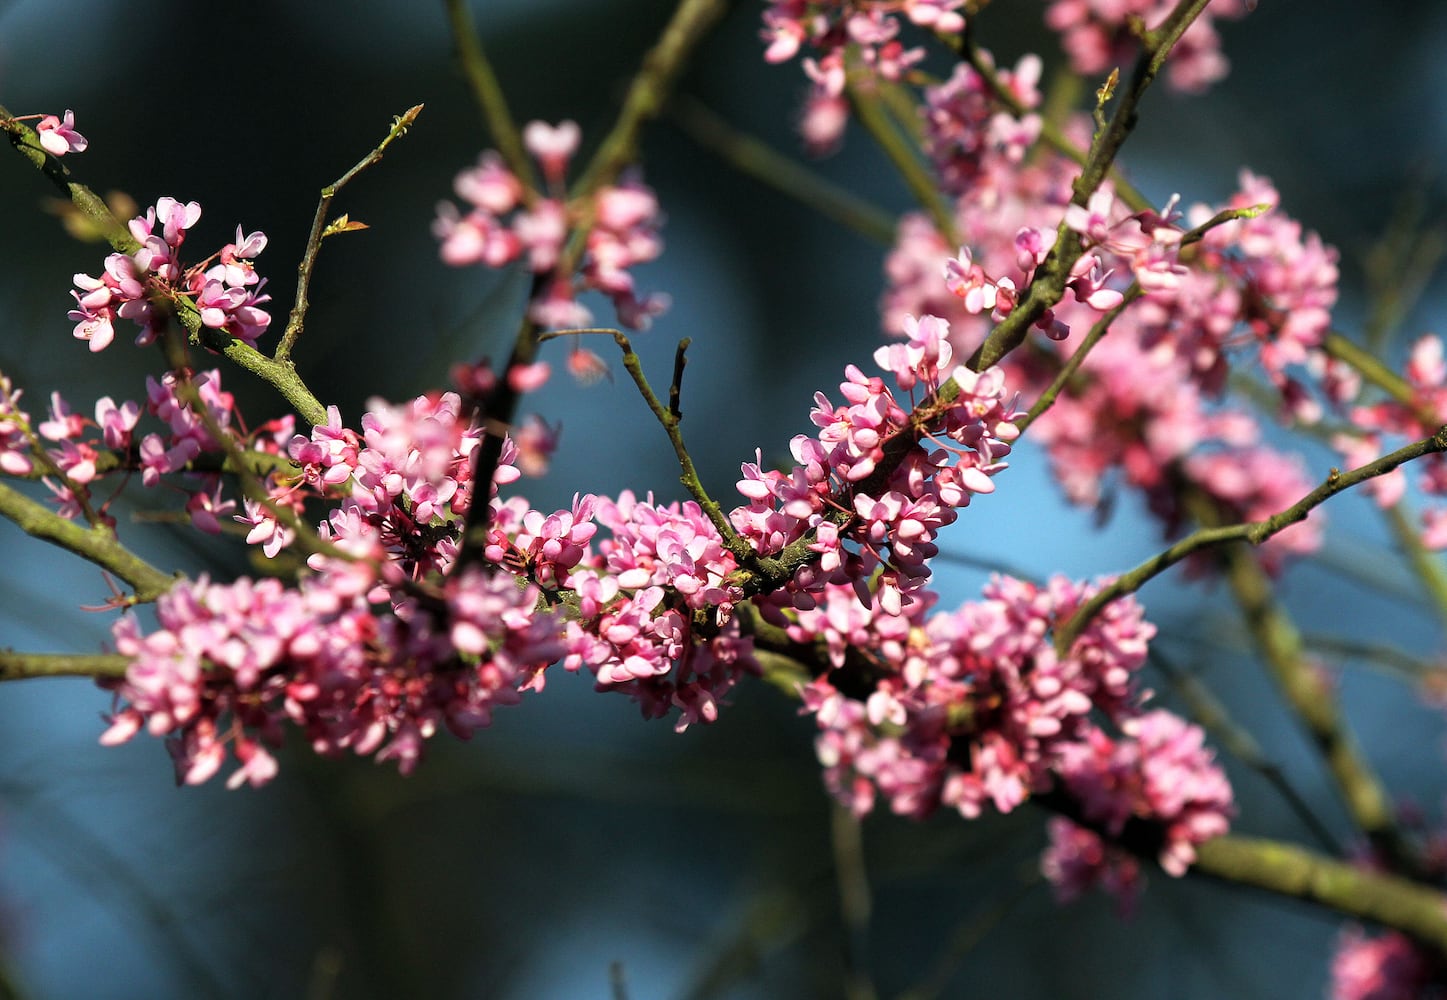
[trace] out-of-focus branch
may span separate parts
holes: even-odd
[[[0,649],[0,681],[54,677],[123,677],[131,659],[118,654],[81,654],[27,653]]]

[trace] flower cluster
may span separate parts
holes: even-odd
[[[1350,467],[1366,464],[1383,454],[1388,438],[1399,437],[1415,440],[1434,435],[1447,421],[1447,369],[1441,337],[1426,334],[1412,344],[1401,379],[1405,390],[1396,397],[1351,407],[1349,427],[1334,434],[1333,443]],[[1433,549],[1447,548],[1447,509],[1439,499],[1447,495],[1447,463],[1439,452],[1425,456],[1418,462],[1416,481],[1423,493],[1439,501],[1422,512],[1423,543]],[[1399,468],[1388,474],[1374,479],[1366,487],[1381,507],[1388,508],[1401,501],[1408,485],[1405,469]]]
[[[820,431],[814,438],[799,434],[790,444],[797,465],[787,472],[763,469],[760,462],[743,464],[738,489],[750,502],[730,513],[733,526],[760,554],[774,554],[806,537],[817,558],[794,582],[802,604],[808,605],[807,593],[832,579],[864,580],[878,567],[885,567],[885,585],[896,592],[917,589],[928,577],[927,560],[937,553],[934,538],[975,495],[994,491],[992,476],[1005,468],[1016,415],[1005,401],[1003,380],[998,370],[976,373],[962,366],[953,368],[947,323],[936,317],[906,318],[902,328],[907,342],[880,348],[874,358],[913,402],[917,390],[924,395],[917,408],[906,409],[881,378],[849,366],[839,389],[846,402],[837,406],[819,392],[811,418]],[[912,413],[932,412],[935,426],[921,428]],[[845,548],[846,541],[856,544],[858,552]]]
[[[631,329],[644,329],[669,305],[667,296],[656,293],[639,297],[629,268],[657,259],[663,248],[658,232],[662,219],[654,192],[635,177],[603,188],[576,202],[568,202],[565,184],[567,167],[581,140],[578,126],[569,120],[556,127],[533,121],[524,129],[523,142],[541,166],[546,191],[534,191],[508,168],[496,151],[483,152],[476,166],[458,173],[453,190],[470,208],[464,215],[450,202],[440,203],[433,231],[441,242],[441,258],[447,264],[460,267],[476,264],[498,269],[523,258],[541,288],[530,305],[530,317],[541,326],[552,328],[587,327],[593,316],[576,298],[582,291],[599,291],[612,301],[620,323]],[[580,280],[557,271],[568,239],[580,228],[588,233]]]
[[[102,742],[114,746],[142,730],[167,738],[180,782],[199,785],[215,775],[232,752],[241,765],[228,780],[229,787],[264,784],[276,774],[275,749],[287,720],[301,728],[316,753],[376,754],[378,760],[395,759],[404,773],[416,766],[423,742],[443,726],[462,738],[489,724],[493,707],[517,702],[522,687],[562,652],[555,616],[536,610],[537,590],[518,586],[510,575],[471,571],[449,581],[445,596],[449,629],[438,630],[432,616],[409,604],[379,611],[341,574],[320,574],[292,589],[272,580],[212,584],[205,579],[179,583],[157,603],[158,630],[142,635],[133,617],[122,618],[113,629],[118,651],[133,659],[124,679],[113,683],[118,703]]]
[[[956,34],[964,30],[964,0],[888,0],[866,3],[855,0],[771,0],[763,15],[762,37],[767,44],[764,58],[771,63],[784,63],[808,48],[817,54],[802,59],[803,68],[811,83],[800,128],[808,148],[815,153],[826,152],[837,146],[849,117],[848,103],[844,95],[846,79],[845,49],[854,48],[863,64],[886,81],[900,81],[908,69],[924,59],[924,48],[908,48],[898,39],[901,13],[910,23],[935,32]]]
[[[1047,25],[1062,35],[1062,43],[1074,71],[1083,75],[1099,74],[1131,61],[1140,30],[1155,30],[1177,5],[1169,0],[1051,0],[1045,16]],[[1227,75],[1230,65],[1220,50],[1220,40],[1213,23],[1216,18],[1240,18],[1254,7],[1254,0],[1213,0],[1189,27],[1169,55],[1167,80],[1175,90],[1197,94]]]
[[[934,165],[942,191],[957,197],[981,182],[982,175],[1018,170],[1025,153],[1038,139],[1042,123],[1038,114],[1028,113],[1021,118],[1001,108],[990,83],[968,62],[960,62],[946,82],[923,89],[921,112],[924,123],[924,150]],[[1020,107],[1032,109],[1040,104],[1038,85],[1043,64],[1037,55],[1024,55],[1013,70],[995,72],[995,83],[1011,95]],[[989,53],[981,53],[988,64],[991,59]]]
[[[238,226],[235,240],[201,264],[183,267],[178,254],[188,231],[199,219],[202,210],[196,202],[182,203],[164,196],[143,215],[129,221],[129,231],[141,247],[132,254],[109,254],[101,276],[74,275],[76,307],[68,315],[75,322],[74,337],[89,342],[92,353],[102,350],[114,340],[116,319],[130,320],[142,329],[136,342],[139,346],[153,341],[165,319],[165,310],[157,307],[158,302],[174,303],[184,298],[196,305],[202,324],[253,345],[270,324],[270,315],[262,307],[271,297],[261,292],[266,282],[255,273],[254,260],[266,246],[266,237],[258,231],[245,237]]]
[[[47,418],[31,429],[31,417],[17,406],[21,393],[10,389],[9,381],[0,376],[0,469],[11,475],[30,475],[36,467],[55,474],[41,477],[52,493],[60,516],[76,519],[91,500],[91,487],[109,471],[140,472],[143,486],[156,487],[170,474],[185,473],[200,485],[187,490],[187,510],[195,527],[213,534],[220,530],[217,518],[231,512],[235,503],[221,497],[221,479],[215,468],[207,472],[196,471],[197,458],[223,450],[194,409],[178,397],[178,376],[169,372],[159,380],[148,377],[145,407],[130,399],[118,403],[108,396],[96,401],[93,420],[75,412],[59,393],[52,394]],[[221,388],[220,372],[213,370],[194,373],[189,381],[208,416],[224,433],[230,429],[236,411],[233,396]],[[155,417],[165,426],[164,431],[138,434],[142,413]],[[266,440],[260,432],[249,442],[239,439],[238,446],[266,449]],[[93,513],[110,524],[104,505]]]
[[[1085,817],[1116,834],[1131,817],[1159,824],[1163,846],[1159,862],[1178,876],[1194,857],[1194,845],[1225,831],[1232,811],[1230,787],[1202,744],[1202,731],[1163,711],[1141,711],[1146,698],[1133,681],[1154,631],[1133,599],[1118,599],[1091,621],[1063,656],[1055,651],[1051,636],[1096,590],[1058,577],[1044,587],[998,576],[986,589],[983,600],[947,614],[927,614],[933,595],[888,608],[876,596],[866,604],[852,587],[831,586],[813,611],[798,613],[789,631],[795,641],[824,636],[836,669],[806,686],[803,699],[822,731],[816,746],[831,791],[857,814],[868,812],[881,794],[895,813],[924,817],[943,804],[972,819],[987,806],[1008,813],[1034,794],[1062,788],[1080,803]],[[1078,887],[1103,874],[1085,859],[1109,856],[1072,833],[1045,863],[1065,883]],[[1124,889],[1135,877],[1124,867],[1107,877]],[[1113,739],[1091,719],[1096,712],[1120,729]]]
[[[1130,212],[1106,184],[1083,206],[1070,203],[1069,179],[1077,168],[1058,157],[1044,156],[1014,171],[980,174],[980,184],[957,198],[957,221],[969,245],[953,260],[940,234],[920,215],[901,222],[899,243],[886,264],[892,287],[884,302],[886,326],[911,307],[938,309],[950,319],[955,350],[972,351],[989,329],[983,321],[1007,316],[1061,222],[1078,234],[1083,251],[1071,273],[1070,294],[1038,323],[1055,337],[1092,323],[1121,300],[1125,279],[1134,277],[1142,296],[1113,321],[1109,336],[1095,344],[1066,391],[1030,430],[1047,447],[1056,478],[1074,503],[1103,504],[1113,476],[1144,492],[1149,506],[1172,534],[1186,521],[1180,502],[1183,485],[1200,490],[1241,520],[1263,518],[1292,504],[1312,488],[1301,462],[1264,446],[1254,415],[1218,403],[1232,365],[1258,358],[1290,415],[1317,419],[1323,411],[1304,383],[1313,382],[1332,406],[1340,406],[1356,393],[1356,383],[1322,348],[1336,291],[1335,252],[1278,212],[1208,228],[1200,242],[1183,250],[1179,217],[1171,210]],[[1028,397],[1043,393],[1077,347],[1073,337],[1051,353],[1018,351],[1002,364],[1008,384]],[[1201,225],[1222,210],[1275,205],[1279,198],[1267,181],[1243,173],[1242,191],[1218,208],[1197,205],[1188,214]],[[1269,568],[1277,569],[1286,553],[1314,551],[1319,525],[1314,518],[1274,536],[1261,553]]]

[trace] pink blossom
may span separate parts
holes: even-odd
[[[64,113],[63,120],[47,114],[38,122],[35,129],[41,146],[53,156],[60,157],[72,152],[82,152],[88,147],[88,140],[74,128],[74,113],[68,109]]]

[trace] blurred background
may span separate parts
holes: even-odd
[[[1155,876],[1131,923],[1102,898],[1059,909],[1034,874],[1043,818],[1033,808],[968,824],[948,814],[921,825],[878,814],[865,821],[857,855],[832,815],[797,705],[760,683],[741,688],[718,724],[678,734],[562,671],[468,745],[440,737],[413,779],[363,761],[321,761],[291,741],[278,780],[264,790],[176,789],[163,745],[144,736],[117,750],[97,746],[109,697],[83,680],[31,681],[0,687],[0,949],[18,995],[40,997],[589,997],[678,998],[842,995],[844,952],[862,953],[881,996],[1120,997],[1320,997],[1337,923],[1322,913],[1195,880]],[[418,125],[335,204],[371,229],[327,243],[316,272],[309,323],[295,356],[312,388],[354,421],[370,396],[401,400],[441,384],[450,360],[506,352],[526,285],[515,277],[442,267],[429,226],[456,173],[490,143],[455,65],[440,2],[191,4],[172,0],[0,0],[0,100],[16,114],[74,112],[91,149],[65,163],[97,192],[124,191],[146,206],[163,194],[203,204],[193,247],[220,246],[238,225],[270,237],[261,261],[281,327],[318,192],[377,143],[396,114],[424,102]],[[1124,160],[1156,202],[1224,199],[1244,165],[1275,180],[1287,211],[1343,250],[1342,330],[1358,331],[1372,313],[1372,291],[1415,260],[1387,238],[1394,226],[1440,226],[1447,138],[1447,10],[1439,4],[1285,0],[1221,27],[1233,72],[1205,98],[1152,93]],[[645,173],[668,213],[663,259],[638,271],[641,287],[670,292],[674,308],[636,343],[649,371],[665,382],[676,340],[692,337],[683,423],[705,481],[723,496],[756,448],[776,457],[807,424],[811,395],[878,346],[882,249],[724,166],[668,120],[644,139]],[[93,357],[69,335],[70,274],[98,272],[105,249],[72,241],[43,206],[50,189],[25,162],[0,155],[0,362],[38,414],[55,388],[85,412],[98,395],[139,398],[156,358],[127,341]],[[518,121],[577,119],[589,150],[609,125],[626,82],[670,12],[667,0],[487,0],[472,10]],[[995,495],[978,500],[946,538],[936,577],[947,607],[975,596],[991,565],[1084,577],[1129,568],[1160,545],[1159,528],[1125,495],[1106,524],[1062,504],[1038,453],[1025,444]],[[1394,643],[1430,659],[1441,640],[1367,503],[1349,496],[1333,503],[1326,551],[1285,578],[1282,594],[1307,630]],[[1142,594],[1167,654],[1213,688],[1338,836],[1347,825],[1320,768],[1242,644],[1219,594],[1168,577]],[[575,491],[679,494],[671,449],[626,378],[582,388],[561,375],[527,404],[564,431],[551,473],[521,487],[537,508],[564,506]],[[110,616],[76,610],[107,596],[99,573],[0,524],[0,647],[93,652],[108,639]],[[800,155],[793,127],[805,86],[799,66],[762,63],[757,0],[739,0],[684,79],[680,90],[787,154]],[[1347,664],[1339,684],[1353,724],[1392,789],[1438,817],[1444,788],[1442,717],[1397,680]],[[147,523],[124,529],[157,565],[224,576],[247,571],[240,547]],[[860,132],[814,169],[893,213],[910,207],[906,193]],[[994,4],[978,19],[978,38],[1005,64],[1032,50],[1061,62],[1037,4]],[[1262,777],[1227,760],[1241,804],[1241,832],[1311,841]],[[852,937],[841,921],[837,856],[862,858],[874,896],[868,936]],[[222,374],[251,424],[280,414],[279,402],[235,368]],[[1403,341],[1441,322],[1441,286],[1403,312]],[[1168,678],[1150,681],[1178,711]]]

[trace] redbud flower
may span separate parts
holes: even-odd
[[[88,147],[88,140],[74,128],[74,116],[72,110],[66,109],[63,120],[47,114],[36,124],[36,130],[40,144],[50,154],[57,157],[63,156],[70,152],[82,152]]]

